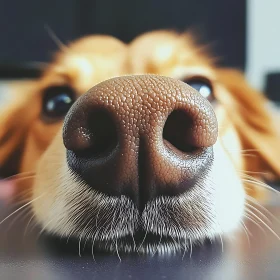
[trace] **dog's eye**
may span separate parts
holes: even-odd
[[[211,102],[215,100],[212,87],[211,82],[205,79],[201,78],[191,78],[193,79],[185,80],[183,81],[195,89],[205,98],[209,101]]]
[[[44,90],[43,105],[43,115],[49,118],[55,118],[55,119],[64,117],[74,102],[75,97],[75,93],[73,89],[71,87],[67,86],[53,86]]]

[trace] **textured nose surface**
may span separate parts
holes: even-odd
[[[180,194],[186,191],[205,175],[211,165],[213,157],[212,147],[217,138],[217,123],[214,111],[209,103],[194,89],[182,82],[169,78],[152,75],[141,75],[116,78],[98,84],[78,99],[69,112],[65,120],[63,134],[64,144],[67,150],[67,162],[71,170],[92,188],[100,192],[115,196],[128,195],[141,208],[150,200],[158,196],[171,196]]]

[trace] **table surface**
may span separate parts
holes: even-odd
[[[276,221],[280,214],[280,196],[275,195],[267,207],[271,214],[260,208],[263,213],[268,217],[269,221],[263,217],[265,222],[272,228],[271,232],[259,221],[255,223],[248,221],[246,225],[248,234],[242,231],[231,236],[230,240],[224,240],[222,247],[220,240],[194,248],[191,253],[187,251],[185,255],[159,256],[122,255],[121,260],[115,255],[95,255],[94,259],[87,251],[82,251],[80,257],[78,253],[78,244],[69,241],[45,237],[40,231],[30,220],[30,216],[27,209],[19,211],[0,224],[0,279],[23,279],[46,279],[50,280],[55,279],[66,280],[77,279],[123,279],[208,279],[245,280],[256,279],[280,279],[280,241],[275,235],[280,233],[280,221]],[[14,207],[6,201],[1,200],[0,205],[0,222],[12,212]]]

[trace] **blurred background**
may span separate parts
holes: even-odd
[[[192,29],[202,43],[210,43],[214,54],[220,57],[220,65],[235,67],[245,71],[249,81],[253,86],[264,91],[272,99],[280,102],[280,96],[276,93],[280,91],[280,38],[278,28],[280,24],[278,13],[280,9],[280,0],[274,0],[236,0],[232,1],[216,0],[207,1],[203,0],[143,0],[139,1],[123,0],[34,0],[12,0],[8,1],[1,1],[0,16],[0,78],[4,79],[23,76],[30,77],[36,76],[40,67],[40,62],[48,62],[51,58],[53,52],[57,50],[57,46],[51,38],[45,27],[49,27],[64,44],[83,35],[97,33],[113,35],[124,41],[128,42],[139,34],[150,30],[168,28],[183,31]]]
[[[131,0],[0,0],[0,111],[5,107],[6,98],[13,85],[25,79],[38,77],[44,65],[50,61],[54,52],[58,50],[58,46],[51,37],[47,29],[51,30],[64,44],[88,34],[105,34],[112,35],[128,43],[138,35],[144,32],[159,29],[172,29],[183,32],[191,29],[202,44],[210,44],[213,54],[220,58],[219,65],[233,67],[244,71],[250,84],[263,92],[280,107],[280,0]],[[2,273],[21,273],[5,279],[71,279],[71,277],[102,279],[115,274],[123,279],[131,274],[135,279],[139,279],[139,275],[151,275],[155,280],[158,272],[169,275],[172,280],[176,274],[181,279],[198,275],[199,279],[205,275],[207,279],[225,279],[228,274],[230,279],[279,279],[279,241],[269,235],[268,242],[262,233],[252,232],[257,234],[248,242],[249,247],[245,247],[246,242],[242,242],[242,247],[236,246],[236,255],[230,255],[219,246],[217,256],[215,249],[210,252],[199,251],[192,259],[186,256],[185,260],[190,260],[190,264],[186,264],[181,257],[173,262],[159,262],[153,257],[154,262],[137,263],[138,259],[130,258],[128,264],[124,262],[115,264],[111,259],[105,258],[100,263],[79,259],[57,257],[52,251],[58,252],[62,248],[47,248],[43,241],[43,246],[37,244],[38,238],[36,231],[26,238],[25,234],[29,225],[20,210],[18,217],[7,220],[12,224],[0,227],[0,280],[4,279]],[[15,190],[10,182],[1,181],[2,187],[0,194],[0,224],[10,215],[3,201],[8,201]],[[266,214],[280,216],[279,207],[272,207]],[[275,195],[275,205],[279,205],[279,196]],[[276,233],[280,233],[279,224],[276,223]],[[62,277],[54,278],[57,273]],[[23,230],[25,239],[21,239]],[[262,229],[260,225],[256,221],[256,225]]]

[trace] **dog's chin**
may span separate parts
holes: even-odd
[[[148,203],[141,213],[129,197],[124,196],[118,197],[112,197],[96,192],[85,185],[81,187],[86,196],[83,204],[69,212],[68,229],[59,226],[54,230],[49,230],[61,236],[74,238],[86,246],[100,252],[116,252],[150,254],[170,254],[182,251],[186,251],[191,246],[208,238],[213,239],[217,230],[218,225],[213,225],[214,218],[211,214],[211,210],[206,216],[204,211],[198,211],[202,206],[206,209],[212,209],[210,204],[202,200],[197,200],[197,206],[190,201],[198,194],[203,195],[198,185],[179,197],[160,197]]]
[[[94,250],[98,252],[126,253],[134,253],[150,255],[166,255],[175,254],[178,252],[184,253],[197,244],[198,240],[193,242],[185,236],[175,238],[171,236],[165,235],[161,235],[149,232],[138,230],[133,234],[124,236],[119,238],[106,240],[100,240],[94,244],[87,240],[84,241],[87,247],[90,248],[94,245]],[[199,243],[202,243],[202,240],[199,240]]]
[[[132,201],[127,196],[115,197],[110,197],[91,190],[85,185],[82,193],[86,193],[87,198],[91,198],[91,202],[85,198],[83,206],[79,207],[71,213],[72,229],[71,236],[82,240],[100,251],[121,252],[156,253],[169,253],[187,249],[191,243],[195,243],[201,241],[207,237],[213,237],[217,226],[213,222],[214,218],[211,214],[211,210],[206,216],[202,211],[197,210],[202,208],[211,209],[211,205],[200,199],[195,200],[197,204],[191,203],[192,199],[199,194],[203,196],[199,186],[196,186],[189,191],[182,195],[177,197],[160,197],[148,203],[141,213]],[[100,202],[95,206],[96,201]]]
[[[55,227],[51,227],[51,223],[43,223],[43,227],[48,231],[57,235],[61,236],[74,238],[89,247],[100,252],[125,253],[156,254],[174,254],[177,252],[183,252],[198,243],[202,243],[206,239],[214,239],[224,233],[224,230],[219,223],[215,214],[214,198],[209,190],[210,186],[206,189],[204,184],[201,182],[193,186],[186,192],[180,196],[172,197],[159,197],[147,203],[143,211],[140,212],[131,199],[125,196],[117,197],[111,197],[100,193],[93,190],[84,184],[79,184],[79,201],[75,202],[76,207],[68,208],[68,214]]]
[[[192,245],[207,239],[212,239],[227,236],[231,237],[235,230],[240,228],[242,217],[244,213],[244,207],[245,193],[242,184],[230,159],[219,145],[214,145],[214,161],[208,173],[182,194],[177,196],[158,197],[148,202],[141,213],[131,199],[126,196],[114,197],[99,192],[82,182],[78,182],[69,168],[65,160],[61,160],[54,167],[45,163],[50,161],[50,157],[54,160],[56,148],[47,152],[40,163],[34,185],[32,206],[36,219],[45,231],[66,238],[72,237],[96,248],[103,251],[120,252],[160,253],[175,252],[186,249]],[[67,158],[64,151],[63,158]]]

